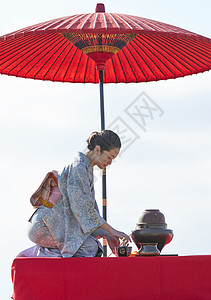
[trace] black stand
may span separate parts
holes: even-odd
[[[105,116],[104,105],[104,101],[103,82],[103,71],[101,70],[99,70],[99,77],[100,95],[100,103],[101,121],[101,130],[104,130],[105,128]],[[103,213],[103,217],[107,222],[107,204],[106,185],[106,169],[103,169],[102,180],[102,199]],[[107,241],[104,237],[103,239],[103,248],[104,252],[102,256],[107,257]]]

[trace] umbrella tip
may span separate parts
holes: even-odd
[[[102,3],[97,3],[95,11],[97,13],[105,13],[105,5]]]

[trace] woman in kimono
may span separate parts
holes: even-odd
[[[72,257],[90,257],[101,256],[102,252],[102,247],[98,239],[102,237],[106,238],[109,246],[113,253],[119,245],[121,240],[127,244],[130,240],[129,236],[123,232],[116,230],[105,221],[100,215],[98,207],[95,198],[93,178],[93,167],[97,166],[101,169],[107,168],[117,156],[121,147],[121,142],[117,134],[109,130],[103,130],[105,131],[92,133],[87,141],[88,152],[85,154],[78,152],[74,161],[69,165],[65,167],[61,174],[57,175],[59,194],[59,199],[53,204],[49,205],[49,200],[43,201],[31,218],[29,231],[28,233],[30,240],[36,244],[35,256],[49,256]]]

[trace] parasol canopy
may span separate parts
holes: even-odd
[[[64,82],[93,83],[99,83],[99,75],[97,70],[104,70],[103,83],[120,83],[157,81],[186,76],[210,70],[211,66],[211,40],[205,37],[177,27],[160,22],[130,15],[114,13],[106,13],[103,4],[97,4],[95,13],[75,15],[56,19],[24,28],[0,37],[0,73],[20,77]]]

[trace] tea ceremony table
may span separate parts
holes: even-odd
[[[16,258],[13,262],[12,266],[13,300],[100,300],[171,300],[211,300],[211,255],[197,255],[195,256],[170,256],[148,257],[117,257],[95,258]]]

